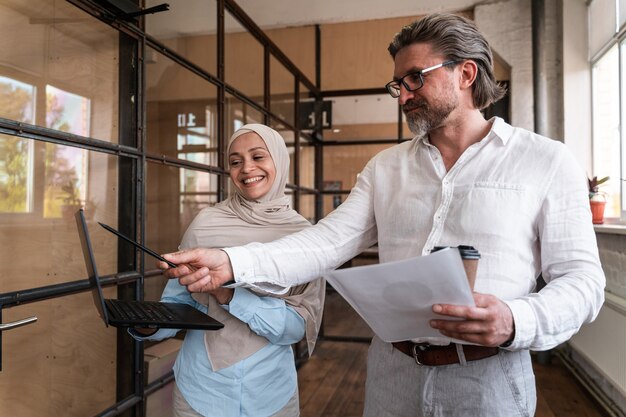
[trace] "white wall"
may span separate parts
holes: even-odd
[[[511,100],[510,105],[512,125],[530,130],[534,130],[533,99],[532,46],[531,15],[530,0],[512,0],[510,1],[476,7],[474,16],[477,26],[485,36],[492,47],[511,67],[511,81],[510,86]]]
[[[591,79],[588,54],[587,8],[584,0],[569,0],[563,2],[563,75],[564,133],[565,144],[573,151],[577,159],[587,173],[591,173],[592,154],[591,139]]]

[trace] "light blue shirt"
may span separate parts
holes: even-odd
[[[305,331],[305,320],[281,299],[273,297],[261,297],[243,288],[236,288],[230,304],[222,306],[234,316],[247,324],[253,332],[268,339],[270,343],[252,355],[233,365],[217,372],[213,371],[204,343],[204,330],[188,330],[174,366],[174,372],[177,386],[191,407],[204,416],[237,417],[257,417],[270,416],[283,408],[296,391],[297,377],[291,344],[296,343],[303,338]],[[207,307],[193,300],[185,287],[180,285],[177,280],[169,280],[160,301],[167,302],[187,303],[206,314]],[[141,337],[135,332],[129,332],[136,340],[160,340],[174,336],[179,331],[175,329],[161,329],[149,337]]]

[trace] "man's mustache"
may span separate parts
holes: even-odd
[[[425,107],[427,106],[426,102],[421,100],[419,101],[414,100],[410,100],[405,103],[402,107],[403,112],[406,113],[420,107]]]

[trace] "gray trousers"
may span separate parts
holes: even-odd
[[[195,411],[187,402],[175,384],[174,387],[172,397],[173,401],[173,417],[204,417]],[[294,394],[285,406],[281,410],[268,417],[297,417],[300,415],[299,406],[299,393],[297,387]],[[209,416],[212,417],[222,417],[220,416]]]
[[[364,417],[534,417],[536,405],[535,381],[529,352],[525,350],[514,352],[501,350],[499,354],[485,359],[458,364],[431,367],[417,365],[414,359],[395,349],[392,345],[374,337],[368,355]]]

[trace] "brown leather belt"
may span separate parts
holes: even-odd
[[[415,359],[417,365],[438,366],[459,363],[460,361],[455,344],[451,344],[443,346],[432,345],[421,343],[414,343],[409,341],[393,342],[393,347],[401,352]],[[466,361],[473,361],[483,359],[498,354],[500,348],[471,345],[462,345],[463,350]]]

